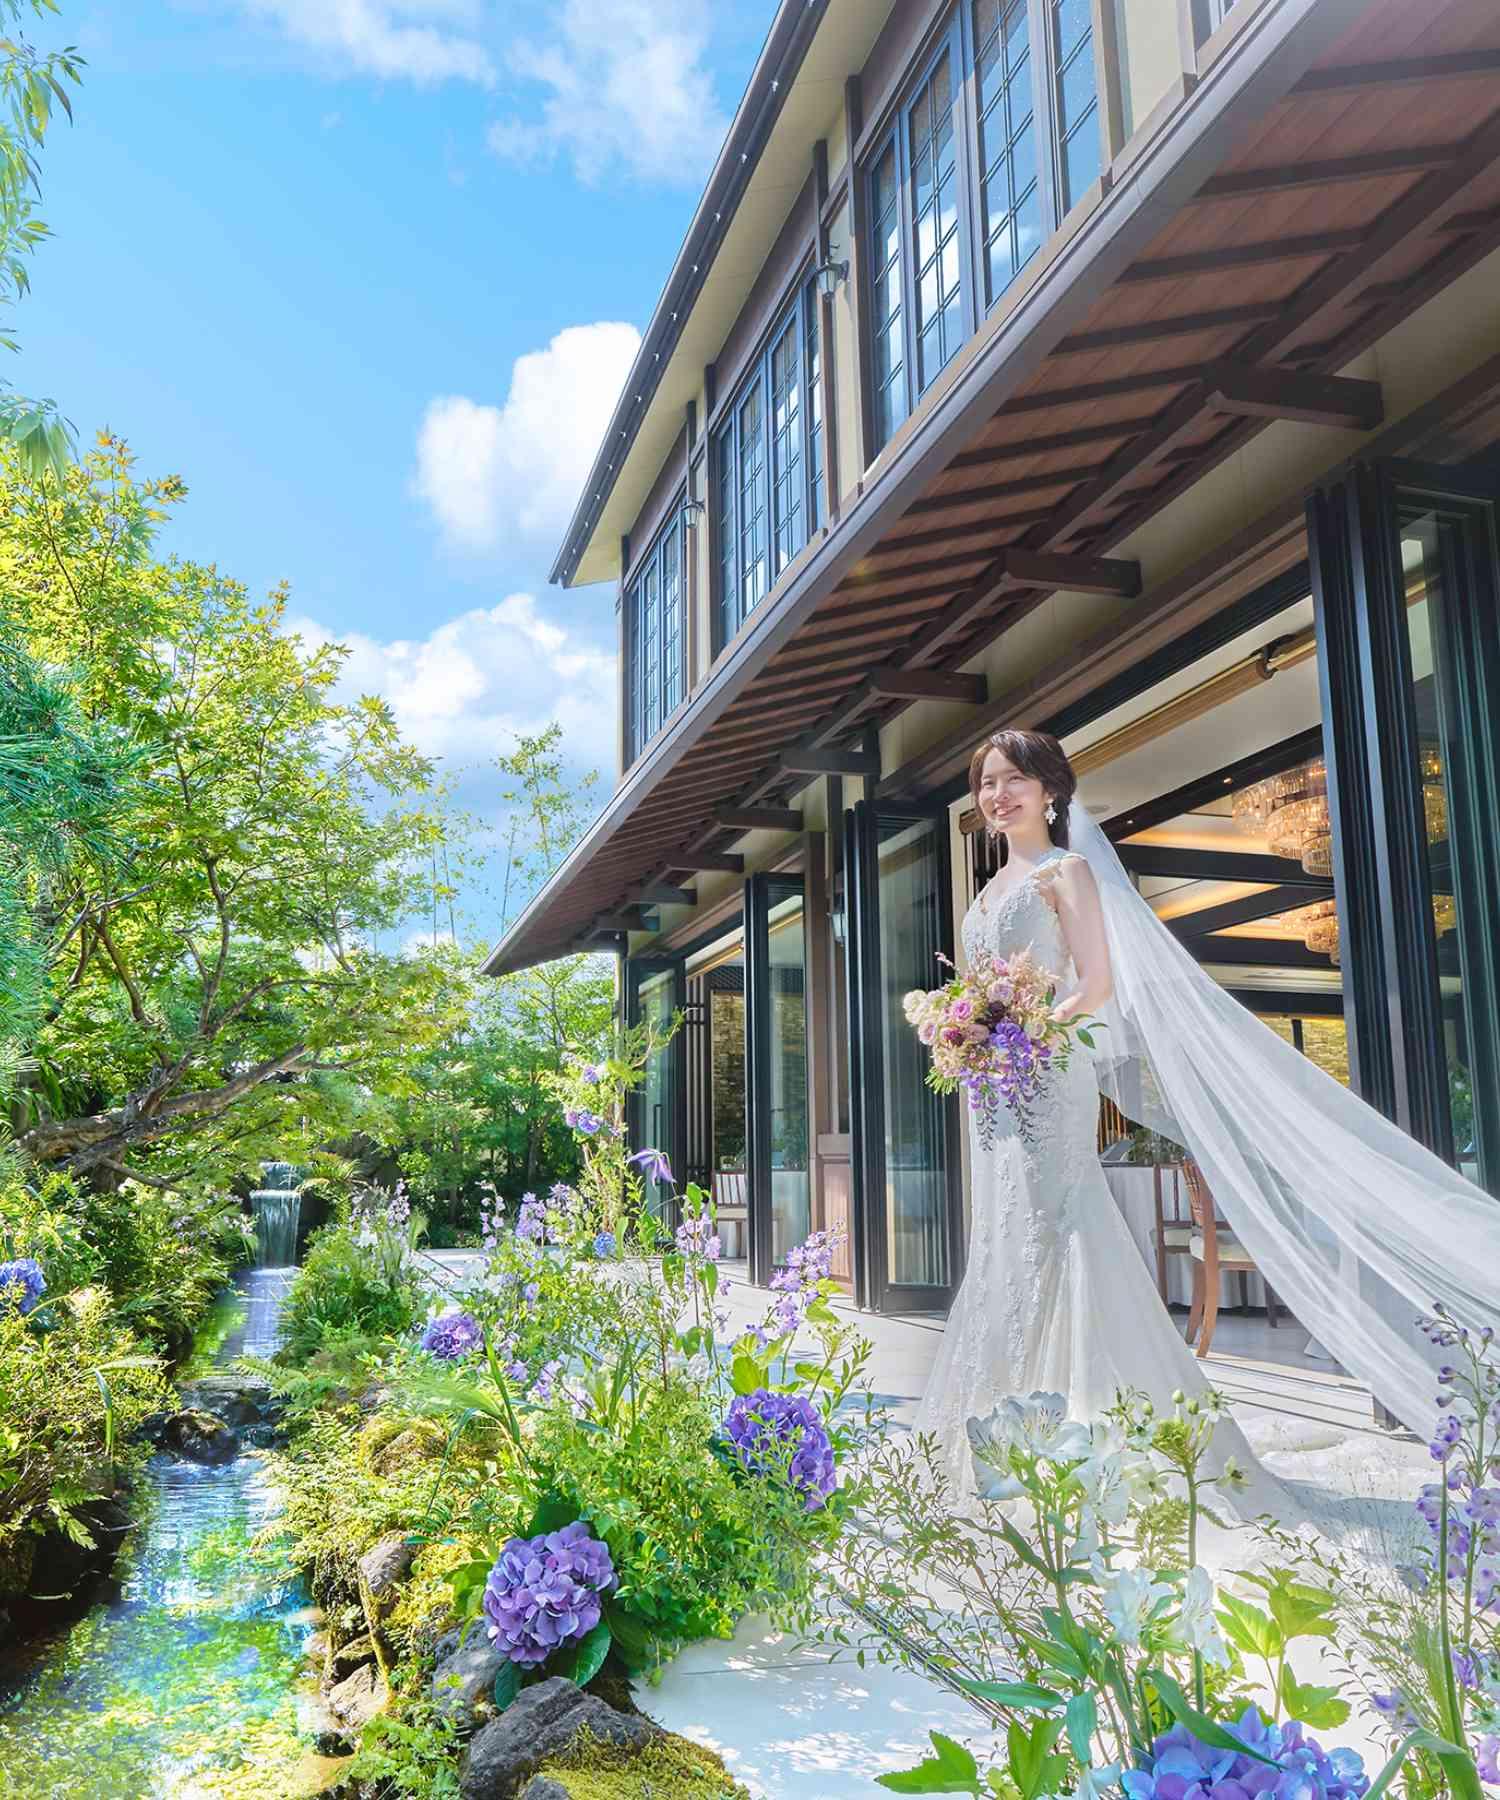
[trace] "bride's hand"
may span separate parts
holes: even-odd
[[[1053,1008],[1050,1016],[1054,1023],[1066,1025],[1071,1022],[1080,1010],[1080,996],[1074,995],[1063,1001]]]

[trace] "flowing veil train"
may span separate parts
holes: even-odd
[[[1127,1117],[1183,1144],[1199,1164],[1226,1218],[1268,1280],[1305,1328],[1406,1426],[1423,1433],[1432,1414],[1434,1360],[1415,1323],[1439,1301],[1464,1324],[1500,1326],[1500,1205],[1355,1096],[1264,1025],[1199,967],[1137,891],[1109,839],[1075,799],[1069,817],[1069,847],[1089,863],[1102,901],[1114,979],[1114,999],[1101,1011],[1095,1065],[1098,1084]]]

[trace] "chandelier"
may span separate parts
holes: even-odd
[[[1331,826],[1328,804],[1326,762],[1319,758],[1249,786],[1232,797],[1232,817],[1249,834],[1265,837],[1271,855],[1299,862],[1306,873],[1327,879],[1333,873]],[[1423,745],[1420,755],[1423,810],[1428,843],[1439,842],[1447,838],[1448,822],[1441,756],[1435,745]]]
[[[1283,914],[1283,922],[1300,936],[1309,951],[1328,955],[1335,967],[1340,964],[1340,931],[1336,902],[1330,898]],[[1432,900],[1435,931],[1440,938],[1457,927],[1456,902],[1451,895],[1437,895]]]

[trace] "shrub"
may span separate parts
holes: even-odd
[[[402,1197],[397,1195],[356,1198],[349,1216],[327,1225],[314,1235],[287,1301],[284,1316],[283,1360],[304,1361],[331,1345],[357,1337],[369,1339],[395,1338],[409,1332],[419,1316],[424,1292],[411,1260],[418,1229],[401,1209]]]

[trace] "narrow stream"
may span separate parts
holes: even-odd
[[[141,1526],[134,1547],[124,1553],[112,1594],[75,1623],[9,1657],[0,1652],[0,1795],[27,1796],[27,1800],[192,1800],[231,1793],[247,1797],[271,1792],[229,1772],[250,1765],[295,1764],[299,1745],[297,1681],[308,1634],[307,1593],[274,1549],[253,1550],[252,1539],[275,1514],[277,1498],[267,1479],[265,1454],[248,1448],[224,1468],[202,1467],[164,1455],[154,1456],[130,1505]],[[279,1315],[295,1269],[260,1267],[239,1277],[237,1314],[218,1320],[222,1334],[209,1366],[224,1366],[243,1354],[267,1356],[279,1346]]]

